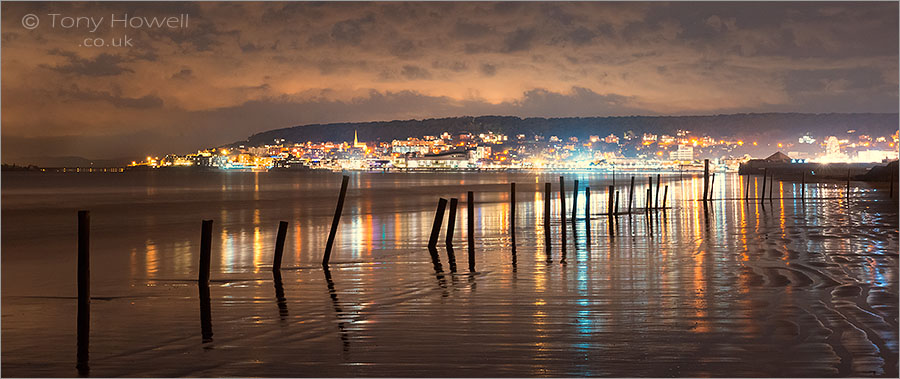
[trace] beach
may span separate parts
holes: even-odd
[[[800,183],[776,181],[772,200],[744,199],[745,176],[717,173],[710,203],[702,205],[703,175],[661,174],[668,208],[644,212],[649,175],[656,183],[656,173],[551,172],[541,173],[344,173],[351,176],[328,270],[320,265],[341,185],[341,172],[224,173],[151,171],[109,174],[48,174],[6,171],[2,175],[2,374],[7,377],[76,377],[76,210],[91,211],[91,304],[90,375],[103,377],[242,376],[295,377],[414,376],[418,377],[705,376],[746,377],[898,376],[898,209],[896,200],[862,182],[853,182],[849,198],[843,183],[808,183],[801,200]],[[451,272],[442,229],[437,247],[442,270],[436,271],[427,247],[438,199],[459,198],[454,241],[456,272]],[[213,219],[209,319],[202,319],[197,280],[201,223]],[[272,262],[279,220],[288,222],[280,282],[273,279]],[[475,272],[469,272],[466,192],[474,192]],[[544,183],[552,183],[550,246],[548,258],[543,221]],[[619,192],[621,215],[607,216],[609,185]],[[516,182],[516,230],[510,230],[509,185]],[[566,179],[566,224],[560,224],[559,176]],[[630,176],[635,176],[634,213],[626,214]],[[580,181],[574,223],[571,216],[573,180]],[[590,216],[585,216],[585,185],[591,188]],[[753,177],[749,193],[759,194],[761,179]]]

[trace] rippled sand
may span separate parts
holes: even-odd
[[[700,178],[664,176],[670,210],[619,216],[612,221],[606,216],[608,175],[568,173],[566,187],[571,192],[573,178],[591,185],[591,218],[584,218],[584,194],[580,193],[576,223],[559,225],[558,174],[354,174],[329,272],[319,266],[340,181],[339,174],[254,174],[190,176],[169,174],[34,176],[3,173],[2,254],[2,376],[75,376],[75,209],[92,209],[92,310],[90,376],[501,376],[754,376],[898,376],[898,202],[857,182],[848,203],[842,184],[811,184],[801,202],[797,183],[776,183],[775,201],[737,200],[744,192],[740,176],[717,176],[713,202],[706,209],[697,201],[702,185]],[[426,245],[438,197],[461,199],[454,247],[456,272],[452,272],[442,231],[438,251],[442,270],[437,273]],[[196,274],[201,218],[215,219],[209,324],[203,326]],[[270,267],[278,220],[290,221],[281,282],[274,282]],[[476,272],[468,272],[465,191],[475,191]],[[542,219],[544,181],[553,183],[551,254],[548,263]],[[509,230],[508,183],[518,182],[515,266]],[[646,176],[639,176],[635,204],[645,205]],[[628,184],[621,174],[616,181],[624,210]],[[560,228],[567,228],[564,264]]]

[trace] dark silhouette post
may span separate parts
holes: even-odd
[[[770,178],[769,189],[769,200],[771,203],[774,199],[773,194],[774,186],[775,188],[774,171]]]
[[[587,250],[590,256],[591,236],[591,225],[590,196],[590,187],[585,187],[585,199],[586,203],[585,216],[585,222],[586,248]]]
[[[329,262],[334,240],[339,224],[347,188],[349,176],[342,176],[342,182],[339,197],[334,216],[332,225],[326,245],[326,247],[322,262],[323,266],[327,266]]]
[[[709,159],[705,159],[704,162],[704,184],[703,201],[706,202],[707,200],[708,193],[709,189]]]
[[[566,196],[564,184],[564,177],[560,175],[559,180],[560,186],[559,193],[560,209],[559,207],[560,212],[561,226],[560,230],[561,236],[561,245],[564,249],[567,244],[566,225]]]
[[[744,194],[745,195],[744,198],[745,201],[749,200],[749,196],[750,178],[751,177],[748,173],[747,177],[745,189]]]
[[[510,196],[509,200],[510,204],[509,219],[509,229],[511,241],[512,263],[514,268],[516,264],[516,226],[515,222],[516,216],[516,185],[514,182],[510,184]]]
[[[666,210],[666,201],[668,189],[668,185],[667,184],[664,188],[663,200],[662,201],[662,209]]]
[[[213,220],[203,220],[202,225],[200,249],[199,272],[198,282],[202,285],[208,285],[210,276],[210,263],[212,231]]]
[[[474,245],[475,241],[474,230],[475,217],[474,214],[474,194],[472,191],[468,191],[467,196],[468,240],[468,252],[469,270],[473,272],[475,271],[475,250]]]
[[[768,175],[767,173],[767,169],[764,169],[764,171],[762,189],[760,196],[760,201],[761,203],[765,199],[765,195],[767,182]]]
[[[551,183],[545,183],[545,188],[543,201],[544,205],[544,220],[543,220],[545,243],[545,248],[548,262],[551,260],[551,231],[550,227],[551,209]]]
[[[572,208],[571,221],[574,228],[574,224],[575,225],[577,217],[577,208],[578,186],[578,180],[574,180],[573,195],[573,201]]]
[[[646,195],[646,205],[645,212],[648,212],[649,214],[649,210],[651,209],[651,204],[652,192],[650,188],[647,188]]]
[[[273,278],[275,293],[276,303],[279,310],[280,319],[284,322],[289,315],[285,293],[283,288],[283,284],[282,277],[280,271],[273,271]]]
[[[586,187],[585,190],[585,197],[586,207],[585,211],[586,219],[589,221],[591,217],[590,206],[590,187]]]
[[[805,184],[806,186],[805,179],[805,171],[802,172],[801,185],[801,201],[805,201]]]
[[[612,185],[608,186],[608,202],[607,213],[609,217],[612,217],[614,210],[614,188]]]
[[[278,230],[276,238],[276,242],[275,246],[273,266],[273,271],[277,272],[281,269],[282,259],[287,230],[288,222],[284,221],[280,221]]]
[[[510,193],[509,204],[510,208],[509,213],[509,219],[510,237],[513,245],[515,245],[515,241],[516,235],[515,230],[516,226],[515,222],[516,216],[516,184],[511,182],[510,187]]]
[[[634,199],[634,183],[635,179],[632,175],[631,180],[629,192],[628,213],[631,214],[632,212],[632,207]]]
[[[656,181],[656,193],[655,191],[656,196],[655,197],[654,208],[657,209],[659,208],[659,204],[660,186],[661,178],[660,174],[657,174]]]
[[[846,196],[847,200],[849,200],[850,194],[850,184],[851,172],[849,167],[847,173],[846,192]]]
[[[210,288],[208,283],[200,283],[198,286],[199,290],[200,308],[201,330],[201,339],[202,343],[213,342],[213,334],[211,322],[211,305]]]
[[[619,192],[617,189],[615,192],[615,199],[614,214],[617,215],[619,214]]]
[[[710,201],[712,201],[713,197],[713,191],[714,185],[715,173],[714,173],[711,175],[709,192],[708,199]]]
[[[428,245],[429,249],[435,248],[438,240],[442,222],[445,210],[447,204],[447,200],[443,198],[440,198],[437,207],[433,223],[433,227],[431,233]]]
[[[87,375],[89,372],[89,348],[90,326],[90,215],[89,211],[83,210],[77,212],[78,226],[77,255],[77,290],[78,294],[77,317],[77,358],[76,367],[80,375]]]
[[[458,204],[458,198],[450,198],[450,205],[448,219],[446,240],[445,241],[446,246],[451,247],[453,245],[452,241],[454,233],[456,217],[456,213]]]

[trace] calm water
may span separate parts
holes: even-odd
[[[807,197],[831,199],[800,202],[798,184],[777,181],[774,194],[788,199],[769,202],[716,200],[705,210],[697,201],[703,186],[701,177],[663,176],[671,209],[648,219],[643,212],[611,223],[605,215],[611,177],[602,174],[566,173],[569,208],[573,178],[591,186],[591,219],[584,220],[585,194],[579,193],[576,225],[567,224],[566,263],[561,263],[558,174],[353,174],[328,274],[320,266],[341,179],[334,173],[210,173],[44,174],[4,172],[2,178],[2,376],[76,376],[75,301],[76,209],[92,211],[92,285],[90,367],[91,376],[765,376],[898,376],[898,211],[886,194],[856,182],[848,204],[842,183],[809,185]],[[438,197],[460,198],[455,237],[456,274],[450,272],[442,231],[438,251],[444,272],[436,273],[426,246]],[[201,219],[214,220],[210,298],[212,341],[203,342],[197,282]],[[465,191],[475,191],[476,273],[468,272]],[[273,282],[270,264],[279,220],[289,221],[280,289]],[[543,182],[553,182],[551,262],[547,263],[543,225]],[[741,197],[745,186],[739,176],[718,174],[713,194],[717,199]],[[516,266],[512,264],[507,183],[517,182]],[[646,174],[638,175],[635,204],[645,205]],[[627,208],[627,180],[619,174],[620,208]]]

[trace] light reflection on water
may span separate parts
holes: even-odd
[[[668,185],[667,211],[645,215],[647,174],[636,175],[634,195],[635,214],[607,218],[609,175],[567,174],[567,206],[572,207],[572,180],[579,180],[579,191],[591,186],[589,219],[584,192],[579,193],[574,224],[560,225],[558,200],[558,174],[353,174],[327,278],[319,266],[341,178],[336,173],[253,174],[153,178],[153,187],[136,198],[131,190],[92,196],[89,188],[78,193],[81,177],[3,178],[3,213],[3,229],[3,370],[12,375],[73,375],[70,362],[71,304],[45,296],[72,296],[73,208],[92,209],[93,294],[115,299],[94,302],[93,372],[99,375],[186,376],[293,376],[300,372],[323,376],[501,376],[575,375],[668,376],[730,375],[757,376],[896,374],[897,318],[897,206],[869,190],[854,191],[849,210],[840,184],[809,184],[803,202],[796,183],[776,182],[776,201],[743,200],[745,178],[717,173],[708,208],[695,201],[702,197],[703,178],[664,174],[662,186]],[[214,219],[212,310],[215,348],[203,351],[207,367],[178,358],[200,350],[196,327],[196,288],[184,280],[196,278],[200,219]],[[459,198],[455,236],[458,273],[434,274],[426,247],[437,198]],[[285,248],[282,295],[273,294],[270,270],[277,222],[290,222]],[[468,274],[466,193],[474,190],[477,274]],[[27,195],[29,186],[43,185],[55,179],[74,201],[64,206]],[[511,269],[508,184],[517,181],[517,269]],[[545,182],[553,183],[551,235],[553,262],[545,262],[543,214]],[[614,190],[620,191],[620,211],[627,209],[628,175],[618,174]],[[567,263],[561,266],[560,228],[568,228]],[[126,361],[111,352],[123,349],[139,351]],[[762,190],[758,178],[750,178],[750,197]],[[45,265],[60,275],[37,280]],[[446,271],[448,265],[441,232],[439,255]],[[120,177],[102,177],[113,188]],[[33,231],[45,229],[51,238]],[[39,369],[27,364],[45,362]]]

